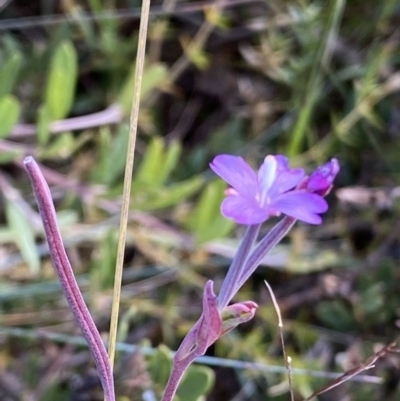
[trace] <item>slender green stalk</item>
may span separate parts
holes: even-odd
[[[138,122],[140,98],[142,80],[144,65],[147,33],[150,5],[150,0],[143,0],[141,14],[137,55],[136,59],[135,80],[133,98],[130,119],[130,134],[127,153],[124,179],[123,198],[119,231],[119,235],[116,266],[114,282],[114,288],[112,310],[110,330],[109,346],[108,350],[111,367],[114,364],[116,345],[121,286],[126,236],[129,207],[134,156]]]

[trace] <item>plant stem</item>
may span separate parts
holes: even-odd
[[[39,208],[52,260],[60,281],[64,294],[89,346],[96,364],[97,369],[104,392],[106,400],[111,401],[115,401],[114,383],[110,364],[105,346],[81,294],[63,244],[60,232],[58,227],[56,213],[49,188],[38,165],[32,157],[28,156],[24,161],[26,169],[30,177]]]
[[[258,244],[256,247],[248,257],[242,270],[242,274],[239,280],[237,281],[236,286],[233,290],[236,293],[250,277],[259,265],[267,253],[280,242],[285,235],[289,232],[297,220],[289,216],[285,216],[282,220],[278,222]]]
[[[124,179],[123,199],[120,224],[116,266],[114,282],[114,287],[109,344],[109,355],[111,367],[113,367],[115,355],[120,298],[121,294],[121,286],[125,246],[131,187],[132,176],[134,157],[134,152],[136,140],[139,112],[140,96],[145,57],[145,52],[150,5],[150,0],[143,0],[141,12],[137,55],[136,60],[135,78],[133,98],[130,120],[130,131]]]
[[[232,298],[236,293],[235,288],[243,273],[248,256],[257,237],[261,224],[253,225],[248,226],[245,234],[236,253],[221,287],[218,297],[218,307],[221,311],[228,305]]]

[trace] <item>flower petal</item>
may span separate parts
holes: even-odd
[[[318,167],[315,171],[311,174],[307,183],[307,190],[310,192],[316,193],[320,195],[325,195],[330,189],[333,183],[333,182],[340,170],[340,167],[337,159],[331,159],[330,162]]]
[[[278,166],[278,172],[281,172],[289,169],[289,161],[287,157],[283,155],[276,155],[274,156],[277,162]]]
[[[277,172],[278,163],[274,156],[268,155],[270,156],[265,157],[263,164],[260,167],[258,173],[258,179],[261,193],[266,194],[270,188],[273,184],[276,178]]]
[[[292,189],[298,185],[301,181],[305,175],[304,169],[298,168],[296,169],[290,169],[286,171],[281,172],[277,177],[272,187],[270,188],[269,195],[272,198],[278,195],[288,191]]]
[[[229,196],[224,199],[221,205],[221,212],[225,217],[230,218],[234,220],[240,224],[250,225],[259,224],[267,220],[269,216],[268,215],[267,211],[259,207],[256,201],[238,195],[236,196]]]
[[[222,154],[215,157],[212,163],[210,163],[210,168],[218,175],[236,190],[240,194],[249,198],[255,198],[258,188],[258,183],[256,174],[252,168],[245,162],[243,158],[235,156]]]
[[[328,205],[324,198],[318,195],[305,192],[294,191],[282,195],[276,198],[270,207],[279,211],[287,215],[310,224],[320,224],[322,220],[318,214],[326,212],[328,208]]]

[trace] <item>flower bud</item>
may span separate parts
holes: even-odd
[[[323,165],[318,167],[310,176],[307,182],[306,187],[307,191],[323,196],[328,194],[332,186],[334,180],[340,170],[340,167],[337,159],[331,159],[331,161]]]

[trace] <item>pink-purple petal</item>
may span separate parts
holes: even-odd
[[[273,184],[276,177],[277,171],[277,162],[274,156],[267,156],[262,164],[259,169],[258,174],[259,188],[260,192],[264,193],[268,191]]]
[[[278,166],[278,172],[281,172],[289,169],[289,161],[287,157],[282,155],[276,155],[274,156],[277,162]]]
[[[277,197],[271,205],[271,207],[287,215],[311,224],[320,224],[322,220],[319,214],[327,211],[328,207],[327,203],[324,198],[320,197],[319,195],[303,192],[293,191]]]
[[[255,200],[250,199],[239,196],[227,196],[223,201],[221,205],[221,212],[224,216],[233,220],[240,224],[250,225],[259,224],[267,220],[268,216],[267,211],[259,207]]]
[[[324,213],[328,208],[326,201],[322,198],[330,189],[334,179],[339,171],[339,164],[335,158],[324,165],[317,168],[311,176],[307,177],[303,169],[290,169],[288,160],[284,155],[267,156],[256,174],[242,158],[229,155],[218,155],[210,165],[213,170],[231,186],[225,193],[227,196],[221,206],[221,211],[224,216],[233,219],[238,223],[248,225],[259,224],[265,221],[271,216],[277,216],[282,213],[300,220],[313,224],[322,223],[319,214]]]
[[[288,191],[292,189],[298,185],[304,177],[305,173],[303,169],[298,168],[296,169],[292,169],[285,171],[281,172],[277,177],[269,192],[269,196],[272,198],[278,195]]]
[[[337,159],[332,159],[327,163],[318,167],[311,175],[307,183],[307,190],[310,192],[316,193],[323,196],[328,192],[333,182],[340,170],[340,167]]]
[[[244,196],[254,199],[257,193],[258,185],[257,176],[253,169],[245,162],[243,158],[225,154],[216,156],[210,165],[211,169],[238,192]]]

